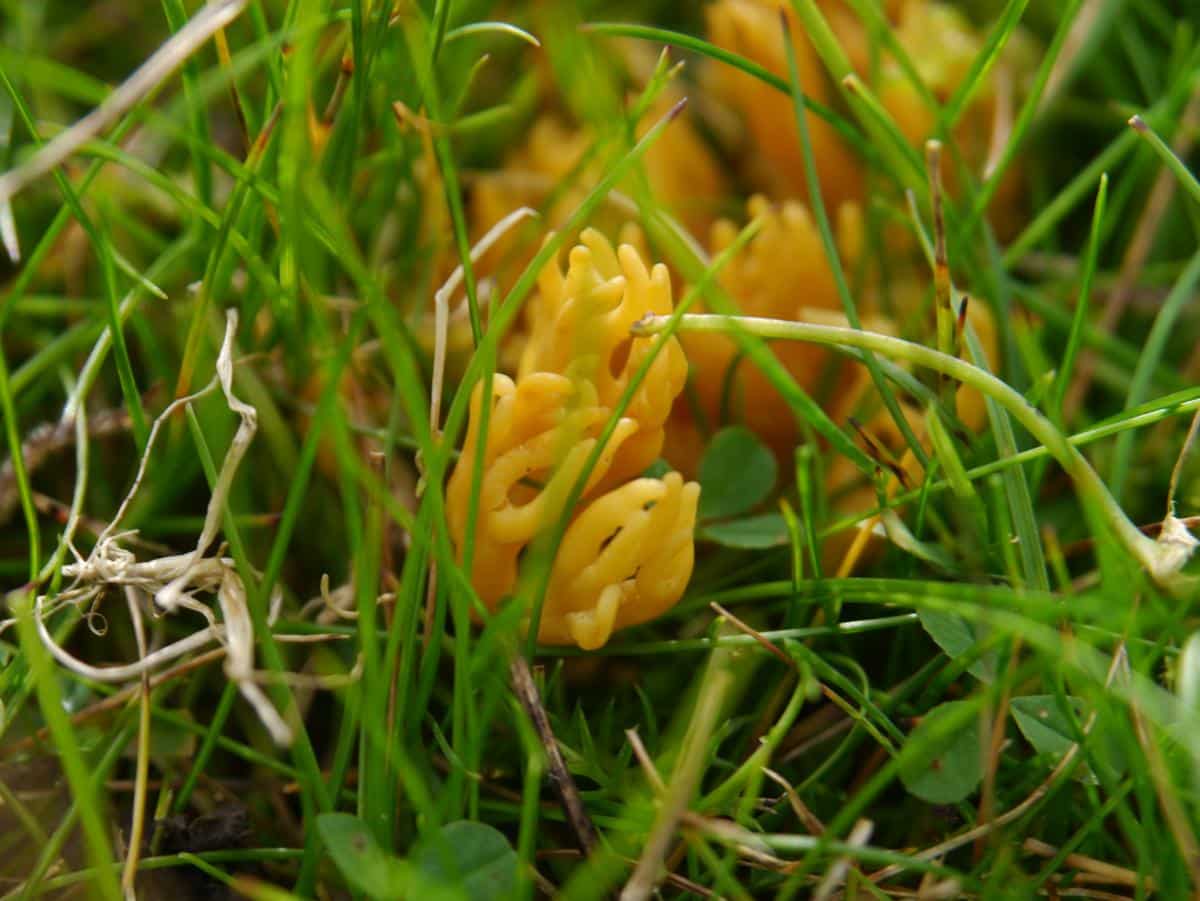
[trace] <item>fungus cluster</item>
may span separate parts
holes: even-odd
[[[482,493],[471,555],[473,584],[492,609],[515,588],[519,560],[536,535],[562,515],[566,497],[589,456],[597,456],[555,562],[538,632],[542,641],[601,646],[614,629],[650,619],[675,603],[691,570],[696,488],[676,473],[657,480],[638,477],[659,454],[683,474],[696,474],[710,428],[732,420],[746,424],[787,460],[800,437],[795,416],[771,383],[728,335],[696,332],[668,342],[600,451],[595,448],[620,394],[648,349],[647,339],[628,340],[628,326],[644,313],[670,311],[671,276],[661,264],[647,272],[645,241],[629,233],[619,251],[591,230],[571,253],[568,268],[546,267],[522,329],[501,350],[501,371],[492,382],[491,421],[484,449]],[[717,214],[728,208],[732,178],[754,191],[745,211],[759,229],[717,276],[722,290],[745,315],[845,325],[842,302],[809,203],[801,146],[790,97],[735,67],[711,63],[698,71],[706,113],[674,122],[644,156],[643,172],[652,195],[713,257],[734,243],[741,224]],[[890,0],[881,7],[897,43],[875,53],[867,25],[842,0],[816,0],[853,70],[871,87],[905,139],[917,146],[938,129],[925,90],[942,105],[955,93],[983,43],[961,12],[932,0]],[[928,271],[909,229],[884,225],[887,284],[879,261],[867,256],[868,169],[837,129],[815,115],[808,118],[813,153],[843,266],[856,275],[853,300],[864,328],[895,334],[910,333],[931,309]],[[471,194],[475,230],[522,204],[540,206],[548,226],[557,227],[604,171],[600,160],[587,158],[594,136],[551,109],[543,111],[501,169],[479,177]],[[770,0],[716,0],[705,8],[709,40],[786,79],[789,34],[805,95],[832,108],[842,103],[839,90],[791,9]],[[821,401],[838,423],[856,415],[885,454],[894,453],[898,478],[923,476],[891,415],[880,410],[864,366],[814,345],[776,341],[770,348],[800,387]],[[962,171],[980,172],[1004,131],[1024,47],[1017,40],[962,106],[953,134]],[[448,486],[452,535],[462,555],[483,400],[477,387],[464,452]],[[874,506],[875,490],[847,459],[836,459],[827,472],[826,487],[844,511]],[[482,270],[503,287],[530,254],[511,234],[480,258]],[[1001,231],[1018,210],[1019,173],[1002,183],[991,215]],[[993,327],[984,304],[976,302],[968,313],[990,357],[994,357]],[[971,430],[983,423],[982,402],[965,390],[959,394],[959,418]],[[901,411],[922,444],[927,443],[920,411],[901,400]],[[607,230],[624,203],[618,190],[596,220]],[[635,70],[637,49],[620,45]],[[780,9],[791,23],[788,33],[781,27]],[[671,103],[670,88],[655,103]],[[915,88],[911,68],[925,86]]]
[[[654,349],[654,338],[630,338],[629,326],[647,314],[668,315],[672,308],[670,277],[661,263],[649,269],[631,244],[614,249],[598,231],[586,230],[570,253],[566,272],[553,261],[541,272],[537,294],[528,307],[529,332],[515,379],[499,373],[493,378],[486,438],[482,443],[482,483],[472,545],[471,579],[484,604],[494,610],[515,587],[520,559],[535,537],[555,524],[591,456],[596,456],[554,561],[538,627],[539,641],[592,649],[604,645],[614,630],[643,622],[666,612],[681,596],[693,567],[693,530],[700,486],[671,471],[659,479],[640,476],[659,455],[670,410],[686,379],[687,364],[677,339],[666,339],[609,435],[602,434],[635,376]],[[474,391],[464,449],[447,485],[447,520],[461,562],[465,555],[473,474],[478,453],[484,400],[482,383]]]

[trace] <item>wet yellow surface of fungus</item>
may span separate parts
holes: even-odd
[[[615,249],[598,231],[588,229],[571,251],[565,272],[554,260],[541,273],[537,293],[527,308],[528,335],[515,379],[498,373],[493,379],[490,417],[482,464],[483,481],[473,541],[472,583],[486,605],[494,610],[515,587],[521,555],[537,535],[554,525],[611,415],[653,347],[654,338],[630,338],[629,325],[648,314],[666,315],[672,311],[671,284],[665,266],[648,268],[631,244]],[[700,486],[673,472],[658,478],[638,477],[662,450],[665,422],[686,378],[687,364],[678,340],[667,339],[598,455],[554,561],[538,629],[539,641],[595,649],[605,644],[615,630],[654,619],[672,607],[683,593],[693,566],[693,535]],[[472,397],[468,430],[462,453],[447,485],[447,513],[452,539],[462,560],[483,403],[481,384]]]

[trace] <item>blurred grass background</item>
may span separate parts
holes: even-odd
[[[80,503],[82,552],[129,488],[154,415],[211,377],[227,306],[240,310],[236,388],[258,410],[259,432],[234,486],[223,535],[248,586],[270,696],[301,727],[292,749],[278,750],[212,658],[159,683],[148,697],[152,728],[140,730],[136,684],[125,694],[56,666],[27,629],[0,632],[0,891],[6,896],[119,897],[140,759],[150,767],[138,897],[488,896],[488,891],[600,898],[622,887],[665,827],[662,893],[687,897],[1185,896],[1200,890],[1195,596],[1162,592],[1124,551],[1091,531],[1073,487],[1029,435],[996,424],[952,439],[970,478],[966,497],[952,490],[941,462],[898,509],[918,545],[882,545],[846,578],[814,571],[817,541],[848,530],[873,504],[836,511],[823,480],[840,456],[823,441],[781,458],[773,493],[755,511],[792,517],[785,541],[751,549],[704,539],[686,597],[662,620],[618,635],[598,654],[543,647],[531,658],[542,703],[602,843],[586,860],[546,772],[545,746],[509,683],[516,611],[472,627],[470,588],[455,572],[439,487],[461,429],[470,380],[507,364],[496,324],[531,285],[516,278],[553,221],[557,196],[602,226],[637,219],[654,257],[672,264],[677,300],[707,266],[663,217],[698,212],[664,203],[636,141],[664,112],[648,98],[688,96],[685,124],[717,163],[725,183],[698,211],[744,224],[747,197],[763,188],[743,118],[713,83],[737,65],[708,40],[711,3],[249,2],[229,27],[55,171],[11,199],[18,258],[0,255],[0,393],[10,463],[0,472],[0,570],[16,618],[29,594],[59,591],[67,506]],[[1021,178],[1016,196],[988,203],[998,185],[965,166],[947,197],[947,234],[955,286],[992,312],[999,337],[998,373],[1074,436],[1134,523],[1156,525],[1199,392],[1195,287],[1200,208],[1191,185],[1125,123],[1135,113],[1177,148],[1194,145],[1200,84],[1200,20],[1185,0],[998,0],[955,4],[984,46],[1025,46],[1004,156]],[[0,169],[14,168],[100,101],[201,8],[190,1],[73,3],[0,0]],[[428,417],[433,293],[492,220],[479,221],[481,184],[509,168],[547,111],[581,133],[586,160],[527,200],[547,214],[467,282],[467,293],[494,291],[479,352],[465,324],[454,333],[445,443],[436,444]],[[140,530],[142,559],[192,548],[236,417],[214,396],[168,426],[125,526]],[[931,230],[928,186],[887,138],[894,123],[870,120],[822,69],[815,91],[869,159],[864,160],[868,271],[921,255],[905,190]],[[109,663],[139,656],[126,612],[109,597],[103,636],[67,609],[51,625],[80,659]],[[439,870],[436,840],[461,819],[498,829],[457,839],[462,858],[491,847],[507,876],[480,888],[478,860]],[[933,344],[932,278],[924,273],[920,314],[896,318],[903,336]],[[323,573],[359,615],[314,621]],[[1196,512],[1200,482],[1185,458],[1176,498],[1181,517]],[[152,622],[158,644],[200,627],[189,613]],[[327,690],[285,682],[282,672],[361,676]],[[619,173],[631,211],[591,190],[604,173]],[[266,599],[276,585],[287,597],[275,639],[265,627]],[[626,733],[633,729],[668,788],[660,797]],[[836,4],[859,21],[888,21],[883,3]],[[683,71],[646,80],[665,40]],[[65,409],[87,411],[90,434],[82,449]],[[863,28],[869,58],[884,54],[885,32]],[[950,91],[992,90],[988,68]],[[308,645],[276,640],[316,631],[338,638]],[[899,252],[883,236],[887,222],[908,235]],[[808,11],[832,6],[796,0],[795,31]],[[675,798],[690,811],[678,824],[665,817]],[[425,617],[430,560],[440,573]],[[433,477],[419,495],[417,453]],[[1024,106],[1043,71],[1051,88]],[[569,247],[582,220],[557,235]],[[1072,321],[1086,282],[1089,306]],[[1054,408],[1058,385],[1074,403]]]

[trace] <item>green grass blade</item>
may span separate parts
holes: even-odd
[[[29,545],[29,581],[32,585],[36,581],[41,565],[40,530],[24,455],[12,390],[9,382],[8,367],[3,350],[0,345],[0,410],[3,414],[9,454],[22,510],[25,520]]]
[[[969,106],[972,99],[985,82],[988,74],[1011,37],[1028,5],[1029,0],[1007,0],[1004,9],[996,19],[982,48],[973,61],[970,68],[943,108],[941,118],[941,131],[946,134],[953,130]]]
[[[1040,64],[1031,87],[1013,124],[1009,138],[995,162],[986,174],[986,180],[976,195],[966,222],[963,227],[969,234],[979,222],[990,203],[1040,109],[1042,96],[1083,0],[1067,0],[1067,5],[1061,14],[1058,25]]]
[[[111,337],[118,376],[126,405],[132,418],[134,434],[140,450],[144,448],[149,431],[133,372],[119,312],[114,267],[114,251],[102,227],[98,227],[84,209],[70,183],[62,173],[56,170],[54,177],[70,210],[90,238],[101,266],[106,293],[109,332]],[[42,145],[32,116],[22,97],[4,70],[0,68],[0,79],[26,129],[37,145]]]
[[[1145,121],[1136,115],[1129,120],[1130,126],[1138,136],[1145,140],[1176,177],[1181,185],[1196,202],[1200,204],[1200,182],[1185,164]],[[1200,78],[1196,83],[1200,86]]]
[[[64,706],[57,668],[48,651],[42,644],[33,618],[35,614],[33,596],[26,592],[17,602],[17,624],[22,652],[30,667],[43,717],[48,727],[73,796],[76,800],[89,858],[100,873],[95,886],[101,897],[111,901],[119,901],[122,896],[115,871],[108,866],[113,859],[99,793],[89,778],[89,765],[85,760],[75,733]]]
[[[1108,184],[1108,177],[1105,173],[1100,180],[1094,207],[1089,242],[1081,271],[1079,293],[1062,359],[1049,401],[1049,408],[1062,426],[1064,400],[1083,338],[1084,327],[1089,309],[1091,290],[1098,260],[1101,230],[1104,218]]]

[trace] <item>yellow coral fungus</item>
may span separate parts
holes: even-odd
[[[539,372],[517,384],[501,374],[493,379],[494,398],[483,462],[483,478],[474,543],[472,581],[484,602],[493,607],[515,583],[518,556],[539,530],[561,512],[561,502],[596,444],[597,436],[608,416],[608,411],[579,399],[579,386],[563,375]],[[478,427],[481,416],[482,386],[477,386],[472,399],[470,421],[462,455],[447,485],[447,514],[452,538],[460,551],[464,547],[473,468],[478,446]],[[606,473],[614,453],[637,428],[636,421],[622,417],[589,478],[588,490]]]
[[[539,277],[539,291],[528,307],[529,338],[521,358],[518,379],[540,372],[573,373],[594,385],[600,407],[614,408],[651,350],[649,342],[629,338],[629,327],[647,314],[664,315],[672,312],[671,285],[667,269],[660,264],[648,271],[637,251],[627,243],[615,252],[607,240],[595,230],[586,230],[571,253],[566,274],[554,265],[546,267]],[[681,391],[687,375],[687,363],[678,340],[672,339],[662,348],[629,403],[624,415],[638,423],[638,433],[622,448],[614,465],[613,481],[625,480],[641,472],[660,455],[664,427],[674,399]]]
[[[613,630],[645,622],[664,613],[678,601],[690,577],[693,563],[693,530],[699,495],[698,483],[685,483],[679,473],[669,472],[662,479],[638,478],[600,497],[585,508],[569,526],[555,561],[538,637],[552,644],[573,642],[588,650],[605,644]]]
[[[748,316],[845,326],[845,316],[817,228],[804,204],[792,201],[774,205],[757,196],[747,206],[751,218],[760,221],[760,231],[728,262],[718,279]],[[677,402],[668,426],[664,457],[683,472],[695,472],[706,444],[694,420],[697,411],[712,423],[739,420],[758,434],[784,459],[790,457],[798,437],[796,419],[784,400],[754,363],[742,358],[732,337],[718,332],[688,331],[680,337],[691,367],[692,393]],[[880,410],[867,369],[814,343],[779,341],[771,348],[801,388],[822,398],[835,422],[856,414],[912,485],[918,484],[924,473],[889,412]],[[875,506],[874,486],[862,484],[858,469],[845,457],[836,457],[827,475],[826,486],[839,511],[865,510]],[[863,253],[862,225],[857,205],[847,203],[839,209],[836,237],[841,257],[850,265]],[[994,321],[985,305],[976,302],[968,307],[968,316],[992,365],[997,361]],[[985,411],[980,394],[964,386],[956,394],[957,416],[973,432],[983,426]],[[900,311],[915,313],[928,292],[910,272],[891,287]],[[898,324],[878,314],[870,288],[858,298],[863,328],[894,335]],[[736,226],[726,221],[714,226],[711,244],[714,254],[728,247],[736,237]],[[928,452],[921,411],[901,400],[901,411]],[[830,551],[839,552],[842,543],[836,541]]]
[[[587,229],[570,255],[566,272],[552,261],[540,275],[538,295],[529,303],[530,333],[515,381],[504,375],[494,377],[490,423],[482,461],[483,479],[473,543],[472,582],[485,604],[494,609],[515,584],[520,555],[538,533],[555,522],[615,408],[651,350],[653,338],[629,338],[629,325],[647,314],[669,315],[672,307],[669,276],[661,263],[648,270],[636,250],[627,244],[615,250],[597,231]],[[692,538],[699,487],[670,472],[663,479],[635,478],[657,457],[663,441],[663,426],[686,377],[686,360],[674,337],[664,344],[601,450],[555,560],[539,627],[539,640],[595,648],[604,644],[614,629],[650,620],[671,607],[681,595],[692,568]],[[478,451],[483,389],[476,387],[464,449],[447,486],[447,514],[451,535],[461,559],[465,545],[472,476]]]

